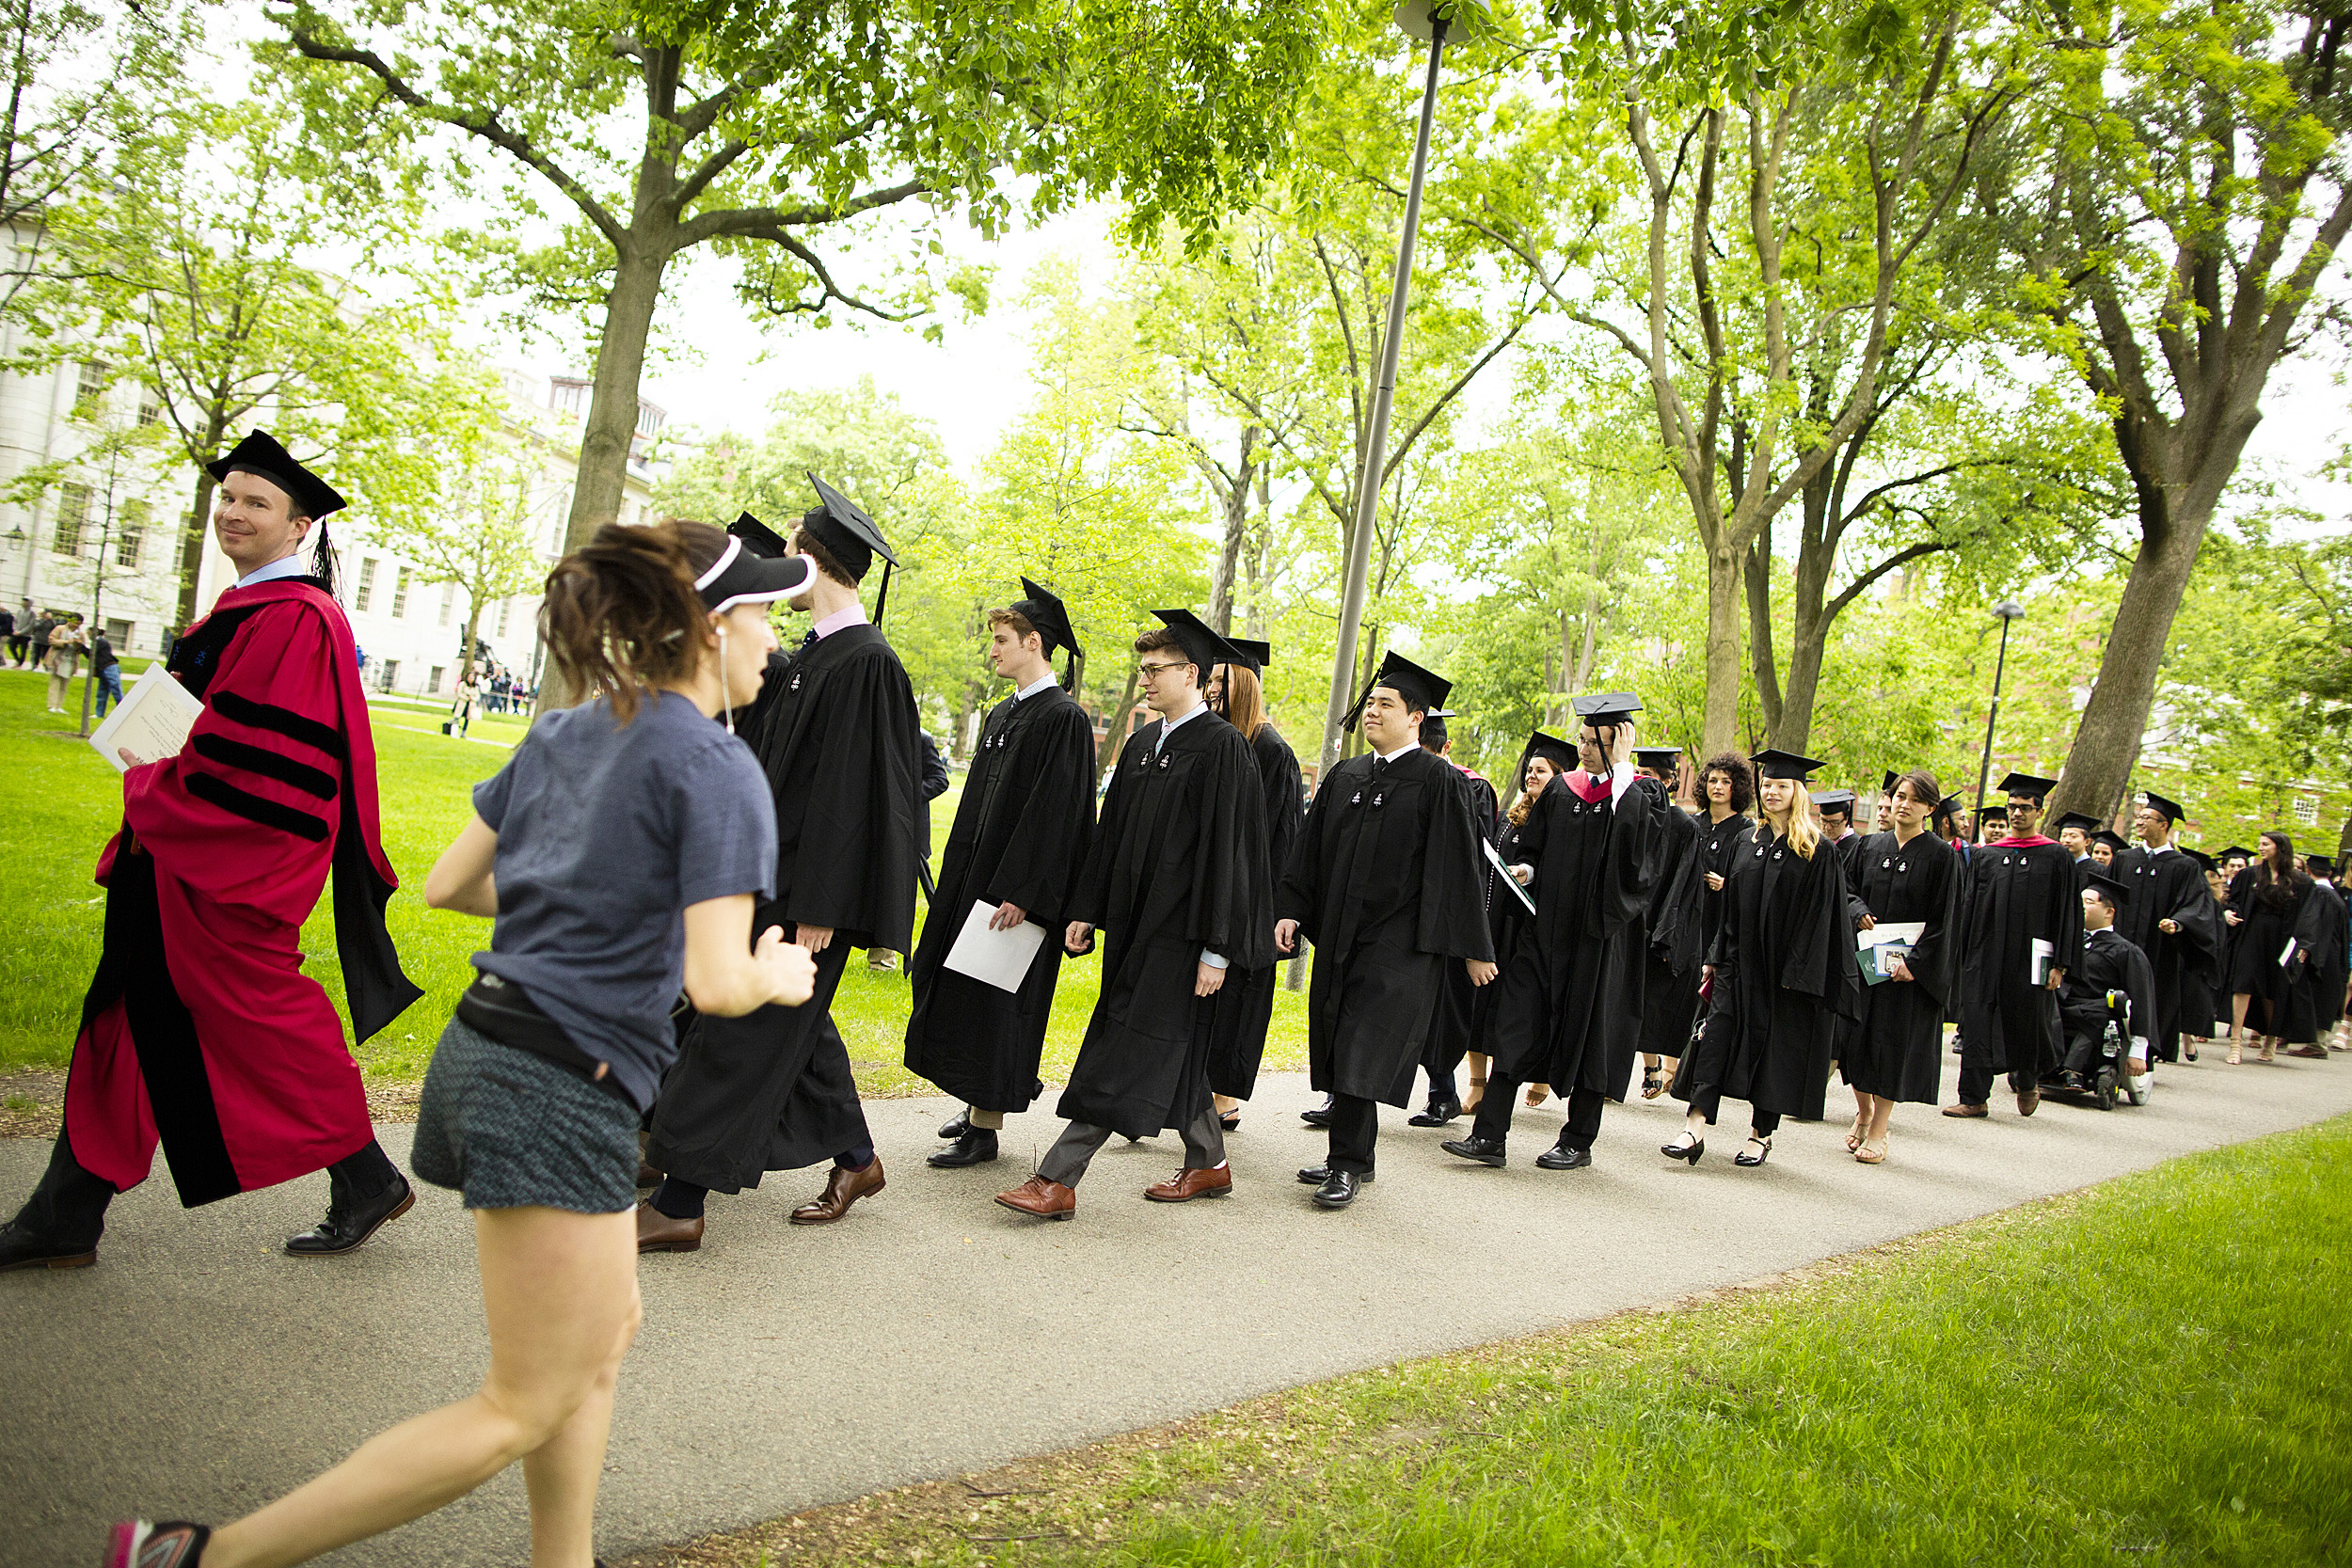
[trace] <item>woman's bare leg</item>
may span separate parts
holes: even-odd
[[[477,1245],[492,1362],[479,1393],[391,1428],[364,1444],[342,1464],[249,1516],[216,1529],[203,1554],[204,1568],[281,1568],[391,1528],[459,1497],[552,1440],[563,1440],[548,1465],[532,1470],[534,1568],[590,1568],[589,1524],[615,1373],[639,1322],[633,1213],[588,1215],[547,1208],[476,1211]],[[543,1526],[549,1534],[547,1550],[536,1540]]]
[[[1895,1101],[1890,1097],[1867,1096],[1870,1122],[1865,1140],[1883,1144],[1888,1133]]]

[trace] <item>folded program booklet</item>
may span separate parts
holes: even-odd
[[[975,901],[946,960],[944,966],[1009,992],[1018,991],[1047,932],[1034,921],[1025,921],[1007,931],[991,930],[989,922],[998,907],[982,901]]]
[[[203,712],[203,704],[167,673],[162,661],[155,661],[135,679],[122,700],[91,735],[89,743],[120,773],[130,767],[120,753],[126,750],[144,763],[176,756],[185,745],[195,720]]]

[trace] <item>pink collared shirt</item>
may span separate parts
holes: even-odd
[[[869,624],[869,618],[860,603],[853,604],[816,623],[813,629],[819,641],[840,630],[856,626]]]

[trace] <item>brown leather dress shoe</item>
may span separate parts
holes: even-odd
[[[1971,1104],[1963,1101],[1942,1107],[1942,1116],[1963,1118],[1983,1118],[1989,1117],[1989,1107],[1984,1104]]]
[[[831,1171],[824,1193],[818,1197],[792,1211],[789,1221],[797,1225],[830,1224],[843,1218],[858,1199],[882,1190],[886,1184],[881,1160],[878,1155],[865,1168],[853,1170],[836,1164]]]
[[[637,1249],[640,1253],[656,1252],[688,1252],[698,1250],[705,1231],[705,1219],[699,1216],[689,1219],[675,1218],[641,1201],[635,1211]]]
[[[1034,1174],[1019,1187],[997,1195],[993,1201],[1004,1207],[1042,1218],[1066,1221],[1074,1214],[1075,1203],[1074,1190]]]
[[[1180,1203],[1201,1197],[1230,1196],[1232,1185],[1230,1165],[1221,1165],[1214,1169],[1184,1168],[1174,1178],[1145,1188],[1144,1195],[1148,1199],[1158,1202]]]
[[[2018,1114],[2022,1117],[2032,1117],[2039,1105],[2041,1098],[2038,1089],[2019,1093],[2016,1098]]]

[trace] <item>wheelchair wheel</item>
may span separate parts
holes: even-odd
[[[2112,1111],[2117,1101],[2117,1073],[2112,1068],[2101,1069],[2096,1081],[2095,1091],[2098,1106],[2103,1111]]]

